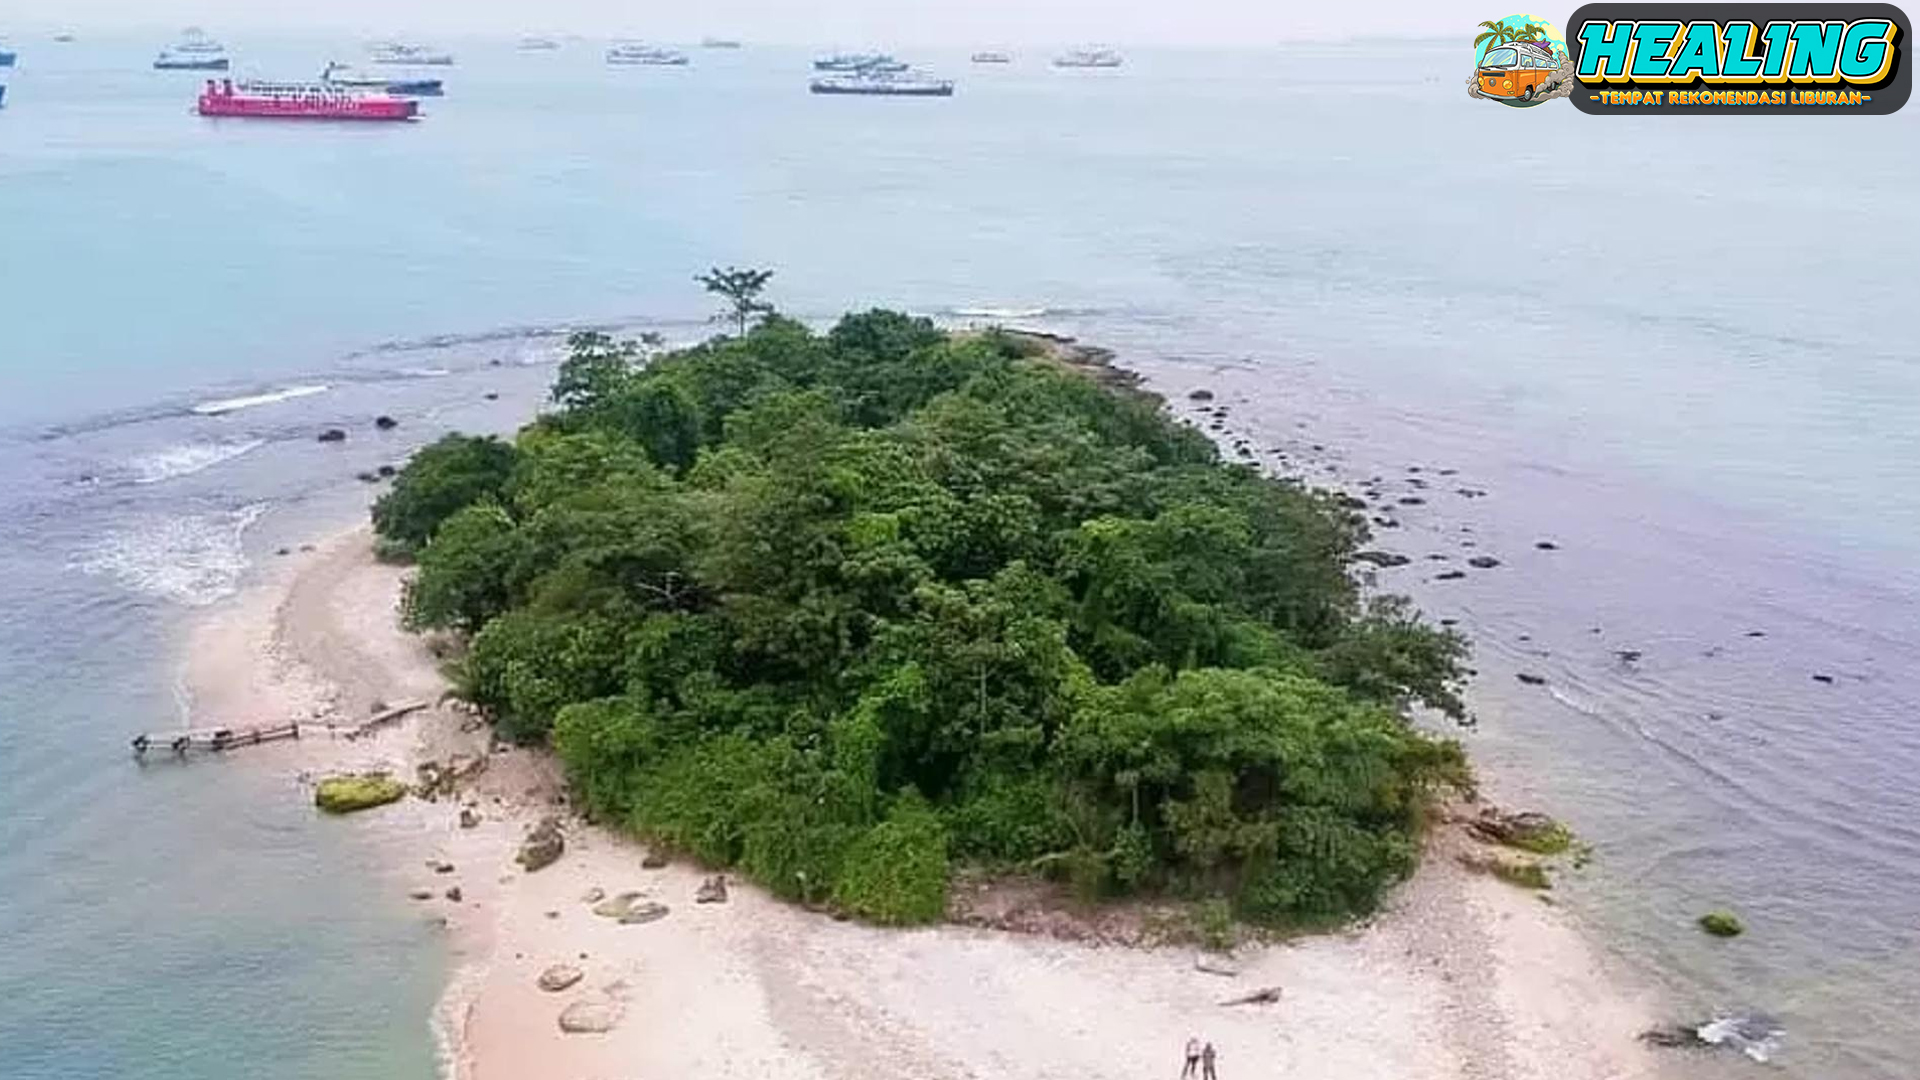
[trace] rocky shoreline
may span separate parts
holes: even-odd
[[[1535,823],[1463,807],[1435,830],[1423,868],[1365,926],[1348,933],[1287,939],[1238,938],[1150,904],[1085,912],[1033,882],[961,882],[944,928],[880,931],[776,902],[577,819],[550,757],[497,744],[478,719],[445,698],[434,643],[401,632],[396,618],[404,571],[375,561],[369,534],[358,529],[288,556],[267,582],[199,628],[189,665],[195,712],[357,717],[408,697],[437,703],[364,740],[277,749],[260,757],[296,769],[304,784],[338,772],[413,778],[412,796],[362,811],[373,842],[392,848],[395,891],[448,933],[456,971],[436,1017],[449,1077],[518,1077],[556,1069],[588,1076],[647,1065],[746,1077],[963,1074],[1119,1076],[1202,1029],[1238,1058],[1371,1080],[1661,1077],[1664,1067],[1639,1034],[1658,1027],[1645,990],[1621,983],[1563,915],[1494,865],[1538,865],[1568,852],[1529,850],[1487,830]],[[1029,334],[1051,356],[1127,393],[1149,393],[1105,351]],[[1194,396],[1203,418],[1223,426],[1226,406]]]

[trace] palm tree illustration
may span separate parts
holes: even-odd
[[[1481,56],[1496,47],[1512,42],[1522,42],[1545,45],[1546,40],[1542,25],[1529,22],[1517,28],[1508,26],[1503,21],[1482,21],[1478,25],[1485,29],[1475,39],[1475,45]]]

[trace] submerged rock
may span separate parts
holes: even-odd
[[[344,814],[372,808],[399,800],[407,793],[407,786],[382,772],[329,777],[320,781],[315,790],[315,805],[322,811],[335,814]]]
[[[1407,556],[1395,553],[1373,550],[1357,552],[1353,557],[1355,561],[1365,562],[1381,568],[1388,568],[1406,565],[1411,561]]]
[[[1534,547],[1539,550],[1546,551],[1551,551],[1558,550],[1558,544],[1550,540],[1540,540],[1535,542]]]
[[[375,418],[374,424],[377,429],[385,431],[397,427],[397,421],[390,416],[385,415],[381,415]]]
[[[1701,915],[1697,921],[1701,929],[1709,935],[1725,938],[1735,937],[1744,933],[1744,926],[1740,919],[1730,911],[1718,910]]]
[[[1500,560],[1494,557],[1485,555],[1473,556],[1467,560],[1469,566],[1479,569],[1491,569],[1500,566]]]
[[[1212,391],[1201,387],[1190,392],[1188,396],[1189,400],[1200,402],[1211,401],[1215,397]]]
[[[1465,571],[1457,570],[1448,570],[1435,576],[1434,580],[1439,581],[1447,581],[1463,579],[1467,576]]]
[[[561,992],[580,982],[584,976],[584,972],[578,967],[566,964],[555,964],[544,970],[537,978],[537,985],[541,990],[549,992]]]
[[[324,430],[317,435],[317,441],[324,443],[335,443],[347,441],[347,434],[342,428],[329,428]]]
[[[515,860],[530,873],[550,865],[557,860],[564,851],[565,845],[558,818],[546,817],[532,829],[524,841]]]
[[[1545,685],[1548,680],[1543,676],[1531,673],[1522,672],[1516,674],[1517,680],[1524,684],[1536,686]]]

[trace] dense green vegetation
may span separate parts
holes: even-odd
[[[471,635],[455,677],[508,738],[553,743],[588,811],[713,864],[734,867],[782,895],[889,923],[938,917],[954,864],[1048,871],[1090,896],[1151,892],[1224,899],[1243,917],[1277,924],[1361,913],[1414,864],[1424,807],[1437,788],[1467,782],[1459,747],[1415,732],[1401,715],[1415,701],[1458,717],[1461,640],[1426,627],[1403,602],[1362,603],[1346,569],[1364,525],[1329,497],[1222,463],[1203,435],[1168,418],[1156,398],[1106,388],[1083,372],[1004,335],[952,338],[925,321],[879,310],[846,318],[824,336],[782,317],[642,365],[638,346],[580,333],[554,387],[554,408],[509,442],[451,436],[420,452],[374,511],[383,544],[419,559],[405,612],[413,625]]]

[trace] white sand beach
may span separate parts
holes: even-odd
[[[695,904],[705,870],[680,863],[644,870],[642,846],[565,816],[559,780],[544,755],[520,750],[487,754],[488,734],[458,710],[435,706],[361,739],[317,737],[250,749],[224,767],[284,773],[287,798],[311,798],[297,779],[333,769],[383,767],[410,779],[417,763],[463,752],[485,756],[490,765],[457,799],[410,800],[359,815],[351,823],[393,852],[386,888],[446,923],[456,964],[438,1019],[448,1074],[461,1080],[647,1077],[1093,1079],[1177,1077],[1182,1044],[1194,1034],[1218,1047],[1220,1077],[1331,1077],[1343,1080],[1626,1080],[1664,1076],[1674,1067],[1635,1039],[1661,1019],[1649,994],[1633,988],[1560,909],[1521,889],[1462,869],[1454,856],[1467,841],[1456,827],[1441,828],[1423,868],[1366,927],[1241,951],[1233,977],[1198,970],[1193,949],[1102,946],[955,925],[900,932],[864,927],[788,906],[736,881],[725,904]],[[405,571],[373,560],[369,532],[360,528],[280,559],[265,583],[208,616],[183,659],[188,709],[196,726],[289,718],[354,726],[383,704],[438,699],[444,686],[427,643],[399,629],[396,606]],[[528,874],[512,861],[521,837],[543,814],[563,814],[567,851],[553,866]],[[591,912],[590,891],[638,893],[671,909],[660,921],[627,925]],[[606,1033],[563,1034],[557,1018],[575,1002],[595,1002]],[[557,963],[580,968],[580,982],[556,994],[537,988],[540,972]],[[1281,991],[1276,1004],[1224,1006],[1220,1003],[1271,986]],[[463,803],[482,818],[472,829],[459,826]]]

